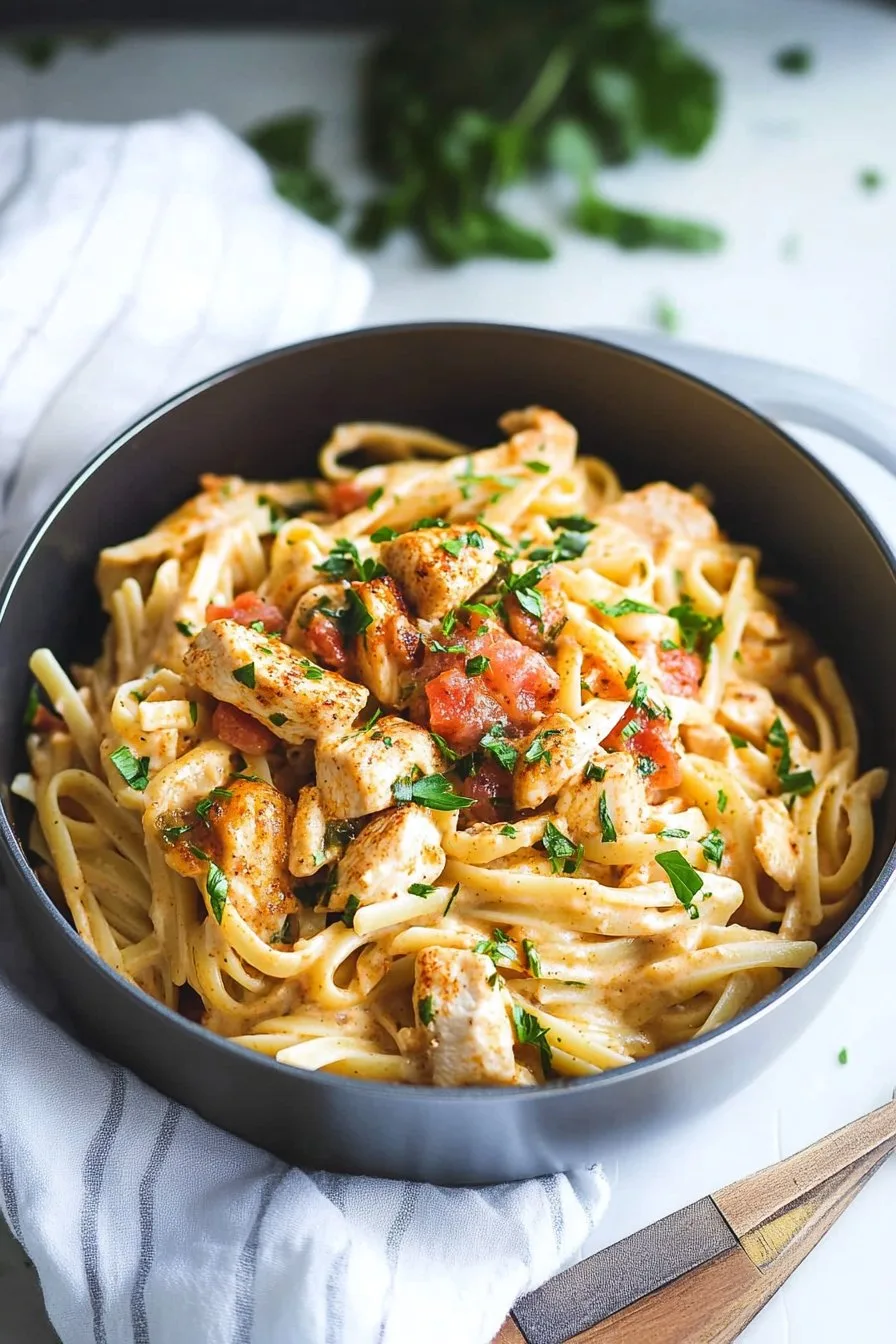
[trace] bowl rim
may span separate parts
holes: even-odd
[[[137,1009],[156,1013],[225,1060],[234,1058],[244,1067],[285,1078],[292,1074],[296,1085],[322,1087],[335,1098],[403,1096],[410,1105],[454,1103],[483,1104],[501,1099],[517,1106],[557,1106],[573,1087],[576,1092],[610,1088],[671,1067],[681,1058],[710,1050],[746,1030],[818,975],[854,936],[880,902],[896,872],[896,838],[869,887],[851,914],[804,968],[794,971],[778,988],[754,1006],[704,1035],[594,1076],[557,1080],[535,1087],[411,1087],[314,1071],[295,1070],[268,1056],[239,1045],[180,1015],[113,970],[84,940],[43,889],[4,808],[0,806],[0,845],[14,874],[44,906],[67,938],[69,947],[114,991],[129,999]],[[354,342],[423,332],[535,337],[563,344],[597,346],[656,369],[704,393],[715,396],[766,427],[784,445],[834,488],[865,528],[883,556],[896,585],[896,550],[848,487],[818,459],[767,416],[709,382],[663,361],[612,341],[582,333],[512,323],[435,320],[363,327],[293,343],[240,361],[204,377],[141,416],[81,466],[17,546],[0,583],[0,640],[8,604],[32,557],[58,517],[87,480],[137,435],[181,404],[254,367],[316,348],[334,348]]]

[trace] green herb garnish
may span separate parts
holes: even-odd
[[[708,862],[719,868],[724,852],[724,839],[719,830],[715,827],[700,843],[704,855]]]
[[[423,1026],[429,1026],[435,1018],[435,1011],[432,994],[422,998],[417,1001],[417,1008],[420,1021]]]
[[[490,661],[488,657],[483,655],[477,655],[467,660],[465,664],[465,672],[468,677],[472,677],[482,675],[490,666]]]
[[[191,844],[188,849],[197,857],[208,864],[206,879],[206,888],[213,914],[217,922],[221,925],[229,886],[227,879],[220,867],[201,849]]]
[[[342,913],[342,921],[347,927],[352,928],[355,914],[360,906],[360,900],[356,895],[351,894],[347,897],[344,909]]]
[[[782,792],[793,795],[804,795],[809,793],[816,787],[813,773],[810,769],[794,772],[791,768],[792,763],[790,743],[787,733],[779,716],[775,717],[767,738],[769,745],[780,750],[781,754],[777,768],[777,772]]]
[[[109,755],[109,759],[127,784],[136,791],[141,792],[145,790],[149,781],[149,756],[137,758],[125,744]]]
[[[699,653],[704,659],[708,659],[710,648],[723,629],[722,616],[708,617],[694,610],[693,599],[685,595],[679,604],[669,609],[668,615],[678,621],[680,631],[681,645],[686,651]]]
[[[699,911],[693,899],[704,886],[703,878],[679,851],[665,851],[655,855],[655,860],[668,876],[676,897],[688,912],[690,919],[699,918]]]
[[[774,64],[782,72],[790,74],[802,74],[808,72],[812,67],[814,60],[813,52],[808,46],[795,44],[781,49],[776,52],[774,58]]]
[[[717,793],[717,805],[720,813],[724,813],[727,807],[728,799],[727,795],[723,789],[719,789]]]
[[[235,669],[232,673],[233,679],[250,689],[255,689],[256,684],[255,667],[254,661]]]
[[[588,762],[584,769],[584,779],[602,782],[606,775],[606,767],[598,765],[593,762]]]
[[[535,1016],[522,1008],[519,1004],[514,1004],[512,1010],[513,1021],[518,1042],[522,1044],[530,1044],[536,1046],[540,1051],[543,1067],[548,1069],[552,1060],[552,1051],[547,1039],[547,1028],[541,1025]]]
[[[164,843],[168,845],[173,845],[184,835],[194,829],[192,824],[181,825],[162,828],[161,835]]]
[[[276,727],[282,726],[287,720],[287,716],[280,712],[276,712],[268,716],[271,723]]]
[[[510,771],[515,768],[519,754],[518,750],[505,739],[505,728],[503,724],[496,723],[492,725],[480,741],[480,747],[490,752],[502,767]]]
[[[429,896],[436,890],[435,886],[425,883],[413,883],[408,888],[409,894],[422,898]]]
[[[400,777],[393,783],[393,796],[396,803],[413,803],[439,811],[453,811],[472,806],[475,800],[456,794],[446,777],[440,773],[414,779],[410,776]]]
[[[515,827],[510,824],[506,824],[501,827],[499,834],[509,838],[516,838],[517,832]]]
[[[545,740],[560,735],[560,730],[540,730],[535,735],[523,755],[523,759],[530,764],[543,760],[547,766],[552,763],[552,753],[545,745]]]
[[[188,622],[184,620],[179,620],[175,622],[177,630],[183,635],[188,638],[192,638],[195,633],[194,627]]]
[[[487,956],[497,968],[499,961],[518,962],[519,958],[515,947],[507,938],[501,929],[494,928],[491,939],[482,939],[477,942],[473,949],[475,953]]]
[[[657,833],[660,838],[673,839],[687,839],[691,837],[689,831],[679,828],[665,827]]]
[[[542,840],[542,844],[550,860],[553,874],[573,875],[581,864],[584,851],[583,846],[574,844],[553,822],[548,820]]]
[[[456,883],[450,894],[448,902],[443,912],[443,917],[448,914],[456,898],[459,891],[460,883]]]
[[[542,969],[539,956],[533,941],[527,938],[523,938],[522,943],[522,947],[528,968],[532,976],[536,978],[542,978]]]
[[[656,614],[658,609],[648,604],[624,597],[618,602],[612,604],[600,601],[596,601],[591,604],[607,616],[614,619],[632,614]]]
[[[598,808],[598,816],[601,827],[602,840],[607,843],[611,843],[617,841],[617,833],[613,822],[609,812],[609,808],[606,793],[602,792],[600,798]]]

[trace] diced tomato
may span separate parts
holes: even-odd
[[[657,653],[661,684],[668,694],[693,698],[698,694],[703,674],[703,661],[699,654],[679,648],[665,649],[661,647]]]
[[[66,725],[63,719],[54,714],[43,705],[38,703],[29,730],[40,733],[46,733],[66,730]]]
[[[565,619],[565,608],[560,595],[559,582],[554,571],[550,571],[536,586],[542,598],[542,616],[540,620],[523,609],[515,595],[511,593],[504,598],[510,632],[516,639],[534,650],[542,652],[549,648],[563,624]]]
[[[342,634],[336,622],[317,610],[312,617],[306,629],[302,632],[304,645],[315,659],[326,666],[337,671],[343,671],[348,663],[348,655],[343,641]]]
[[[646,757],[654,763],[656,770],[648,776],[650,784],[660,789],[669,789],[677,786],[681,779],[680,759],[673,746],[667,719],[660,717],[650,719],[643,709],[637,711],[630,706],[601,744],[609,750],[624,750],[636,757]],[[623,736],[623,730],[630,722],[637,722],[638,730],[630,736]]]
[[[212,720],[213,732],[219,739],[243,753],[250,754],[261,754],[270,750],[276,745],[278,740],[274,734],[246,713],[224,702],[220,702],[215,709]]]
[[[462,652],[448,654],[428,652],[419,673],[418,684],[424,686],[432,730],[441,733],[456,751],[470,751],[493,722],[521,730],[531,727],[552,705],[559,681],[557,675],[544,657],[512,637],[499,626],[474,614],[469,627],[457,626],[450,636],[450,645],[462,645]],[[482,655],[489,661],[482,673],[472,677],[465,676],[465,665],[468,658]],[[412,716],[418,721],[426,722],[426,706],[418,701],[411,705]]]
[[[457,667],[442,673],[426,684],[425,691],[429,709],[429,723],[432,730],[444,737],[454,750],[462,754],[472,751],[491,725],[498,723],[507,725],[510,720],[503,707],[487,690],[483,677],[468,677]]]
[[[512,801],[512,775],[495,760],[489,757],[481,765],[475,775],[471,775],[459,783],[457,790],[462,795],[476,800],[474,806],[464,812],[464,818],[474,821],[493,823],[501,819],[495,803],[503,800]]]
[[[286,618],[278,607],[260,598],[255,592],[247,591],[238,595],[233,603],[224,605],[210,604],[206,610],[206,620],[229,619],[248,627],[260,621],[268,633],[281,632],[285,629],[287,623]]]
[[[341,517],[363,506],[369,498],[371,491],[370,487],[358,483],[357,479],[352,477],[334,483],[329,489],[328,506],[330,512],[334,513],[337,517]]]

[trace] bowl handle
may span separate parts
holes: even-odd
[[[771,419],[826,432],[857,449],[896,476],[896,409],[843,383],[811,372],[747,356],[684,343],[663,335],[608,328],[588,328],[583,334],[612,342],[670,364],[718,387]]]

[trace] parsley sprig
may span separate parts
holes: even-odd
[[[678,850],[660,852],[655,855],[655,860],[668,876],[676,897],[687,911],[690,918],[696,920],[699,916],[699,910],[693,898],[703,889],[704,883],[702,877]]]
[[[684,594],[679,604],[669,609],[668,615],[678,621],[682,648],[689,652],[697,652],[704,660],[708,659],[712,644],[721,633],[724,627],[722,616],[709,617],[695,610],[692,597]]]
[[[530,1044],[535,1046],[539,1049],[543,1066],[546,1070],[551,1066],[552,1058],[552,1051],[547,1039],[548,1029],[541,1024],[535,1016],[524,1009],[518,1004],[514,1004],[512,1010],[513,1021],[517,1039],[520,1044]]]
[[[397,804],[412,803],[438,811],[457,811],[473,805],[474,799],[462,796],[454,792],[453,787],[443,774],[434,774],[414,779],[411,775],[398,778],[394,781],[392,790],[394,799]]]
[[[815,788],[815,778],[811,769],[793,771],[789,737],[779,716],[777,715],[769,731],[767,739],[769,745],[781,751],[777,769],[782,793],[793,795],[804,795],[809,793]]]
[[[548,821],[541,842],[550,860],[552,872],[557,874],[574,875],[580,866],[584,855],[584,848],[582,844],[577,845],[564,834],[552,821]]]
[[[314,568],[337,579],[368,581],[386,574],[386,569],[373,558],[361,559],[357,546],[347,538],[336,539],[333,548],[325,560]]]

